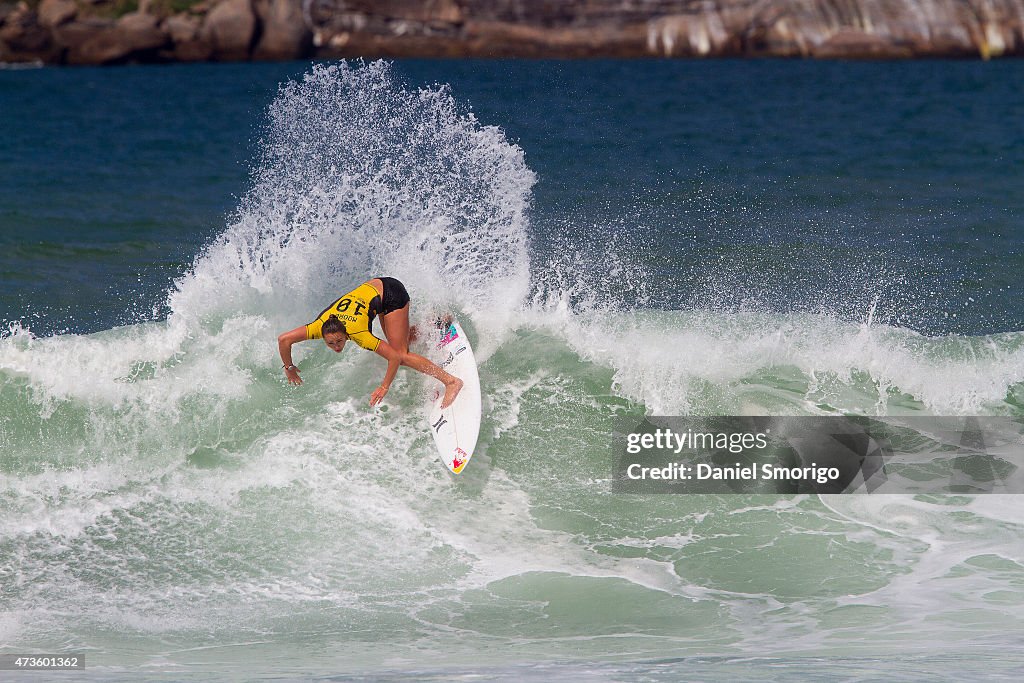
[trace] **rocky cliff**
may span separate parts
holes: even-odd
[[[0,61],[87,64],[162,61],[220,61],[364,56],[629,57],[775,56],[833,58],[898,58],[932,56],[989,57],[1024,54],[1024,0],[199,0],[0,0]]]
[[[104,64],[125,62],[290,59],[312,54],[312,29],[303,15],[301,3],[297,0],[74,0],[22,0],[14,5],[0,1],[0,61],[14,62],[35,61],[63,64]]]

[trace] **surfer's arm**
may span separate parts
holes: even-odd
[[[380,341],[375,349],[376,353],[388,361],[388,367],[384,378],[380,386],[371,394],[370,404],[373,405],[379,404],[388,391],[402,363],[402,355],[385,341]]]
[[[290,331],[280,334],[278,338],[279,352],[287,378],[290,383],[298,385],[302,383],[299,373],[299,369],[293,363],[291,352],[291,348],[293,344],[307,339],[307,330],[306,326],[301,326]]]

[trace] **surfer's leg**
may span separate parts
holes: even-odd
[[[445,408],[453,402],[463,387],[463,381],[447,372],[427,358],[415,353],[408,352],[403,355],[403,365],[439,380],[445,385],[445,396],[440,407]]]
[[[410,331],[409,314],[410,304],[406,303],[403,307],[388,313],[380,317],[381,325],[387,341],[390,345],[402,354],[407,354],[410,338]]]
[[[421,355],[409,352],[408,348],[410,339],[410,324],[409,320],[410,304],[407,300],[403,306],[380,316],[381,326],[388,343],[402,355],[402,364],[424,374],[436,378],[445,385],[445,396],[442,402],[443,409],[453,402],[463,386],[463,381],[446,372],[440,367]],[[384,284],[394,286],[390,281]]]

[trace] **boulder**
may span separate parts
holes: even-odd
[[[177,14],[166,19],[163,24],[163,28],[174,44],[181,43],[198,39],[201,24],[200,20],[187,14]]]
[[[13,4],[14,3],[0,1],[0,28],[4,25],[8,16],[13,14],[18,10],[17,5]]]
[[[251,0],[222,0],[207,15],[200,32],[201,39],[210,44],[213,58],[222,61],[235,61],[248,59],[256,30],[256,19]]]
[[[168,35],[159,29],[159,20],[155,16],[139,11],[124,15],[117,21],[116,30],[121,40],[121,46],[126,56],[135,53],[155,50],[168,43]]]
[[[109,19],[90,17],[83,17],[53,28],[54,41],[65,50],[64,61],[70,64],[86,65],[91,64],[100,64],[112,61],[120,55],[118,38],[115,31],[115,22]]]
[[[171,39],[172,47],[163,53],[164,58],[187,62],[205,61],[211,58],[213,52],[211,44],[200,36],[201,20],[191,14],[183,13],[171,17],[164,21],[163,27]]]
[[[312,47],[312,32],[306,23],[300,3],[289,0],[257,0],[255,7],[263,28],[262,34],[255,49],[254,58],[268,60],[298,59],[309,54]]]
[[[157,17],[139,12],[126,14],[117,21],[99,18],[82,18],[55,27],[54,36],[57,44],[66,49],[66,61],[71,64],[104,64],[128,61],[134,58],[152,58],[147,54],[157,50],[168,42],[168,36],[159,29]]]
[[[38,9],[39,24],[47,28],[52,28],[71,20],[77,15],[78,11],[76,3],[72,0],[42,0]]]
[[[50,32],[39,24],[38,14],[22,2],[16,7],[5,15],[0,26],[0,62],[58,61],[61,49],[53,43]]]

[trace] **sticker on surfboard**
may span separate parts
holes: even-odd
[[[431,359],[445,370],[463,381],[463,387],[455,401],[443,411],[440,407],[444,394],[444,387],[437,384],[429,394],[427,404],[428,424],[440,457],[451,472],[457,474],[462,472],[472,457],[479,434],[481,415],[481,393],[477,365],[467,336],[457,320],[451,316],[445,316],[436,327]]]
[[[443,348],[460,337],[458,330],[452,321],[446,323],[442,322],[442,334],[441,339],[438,345],[438,348]]]

